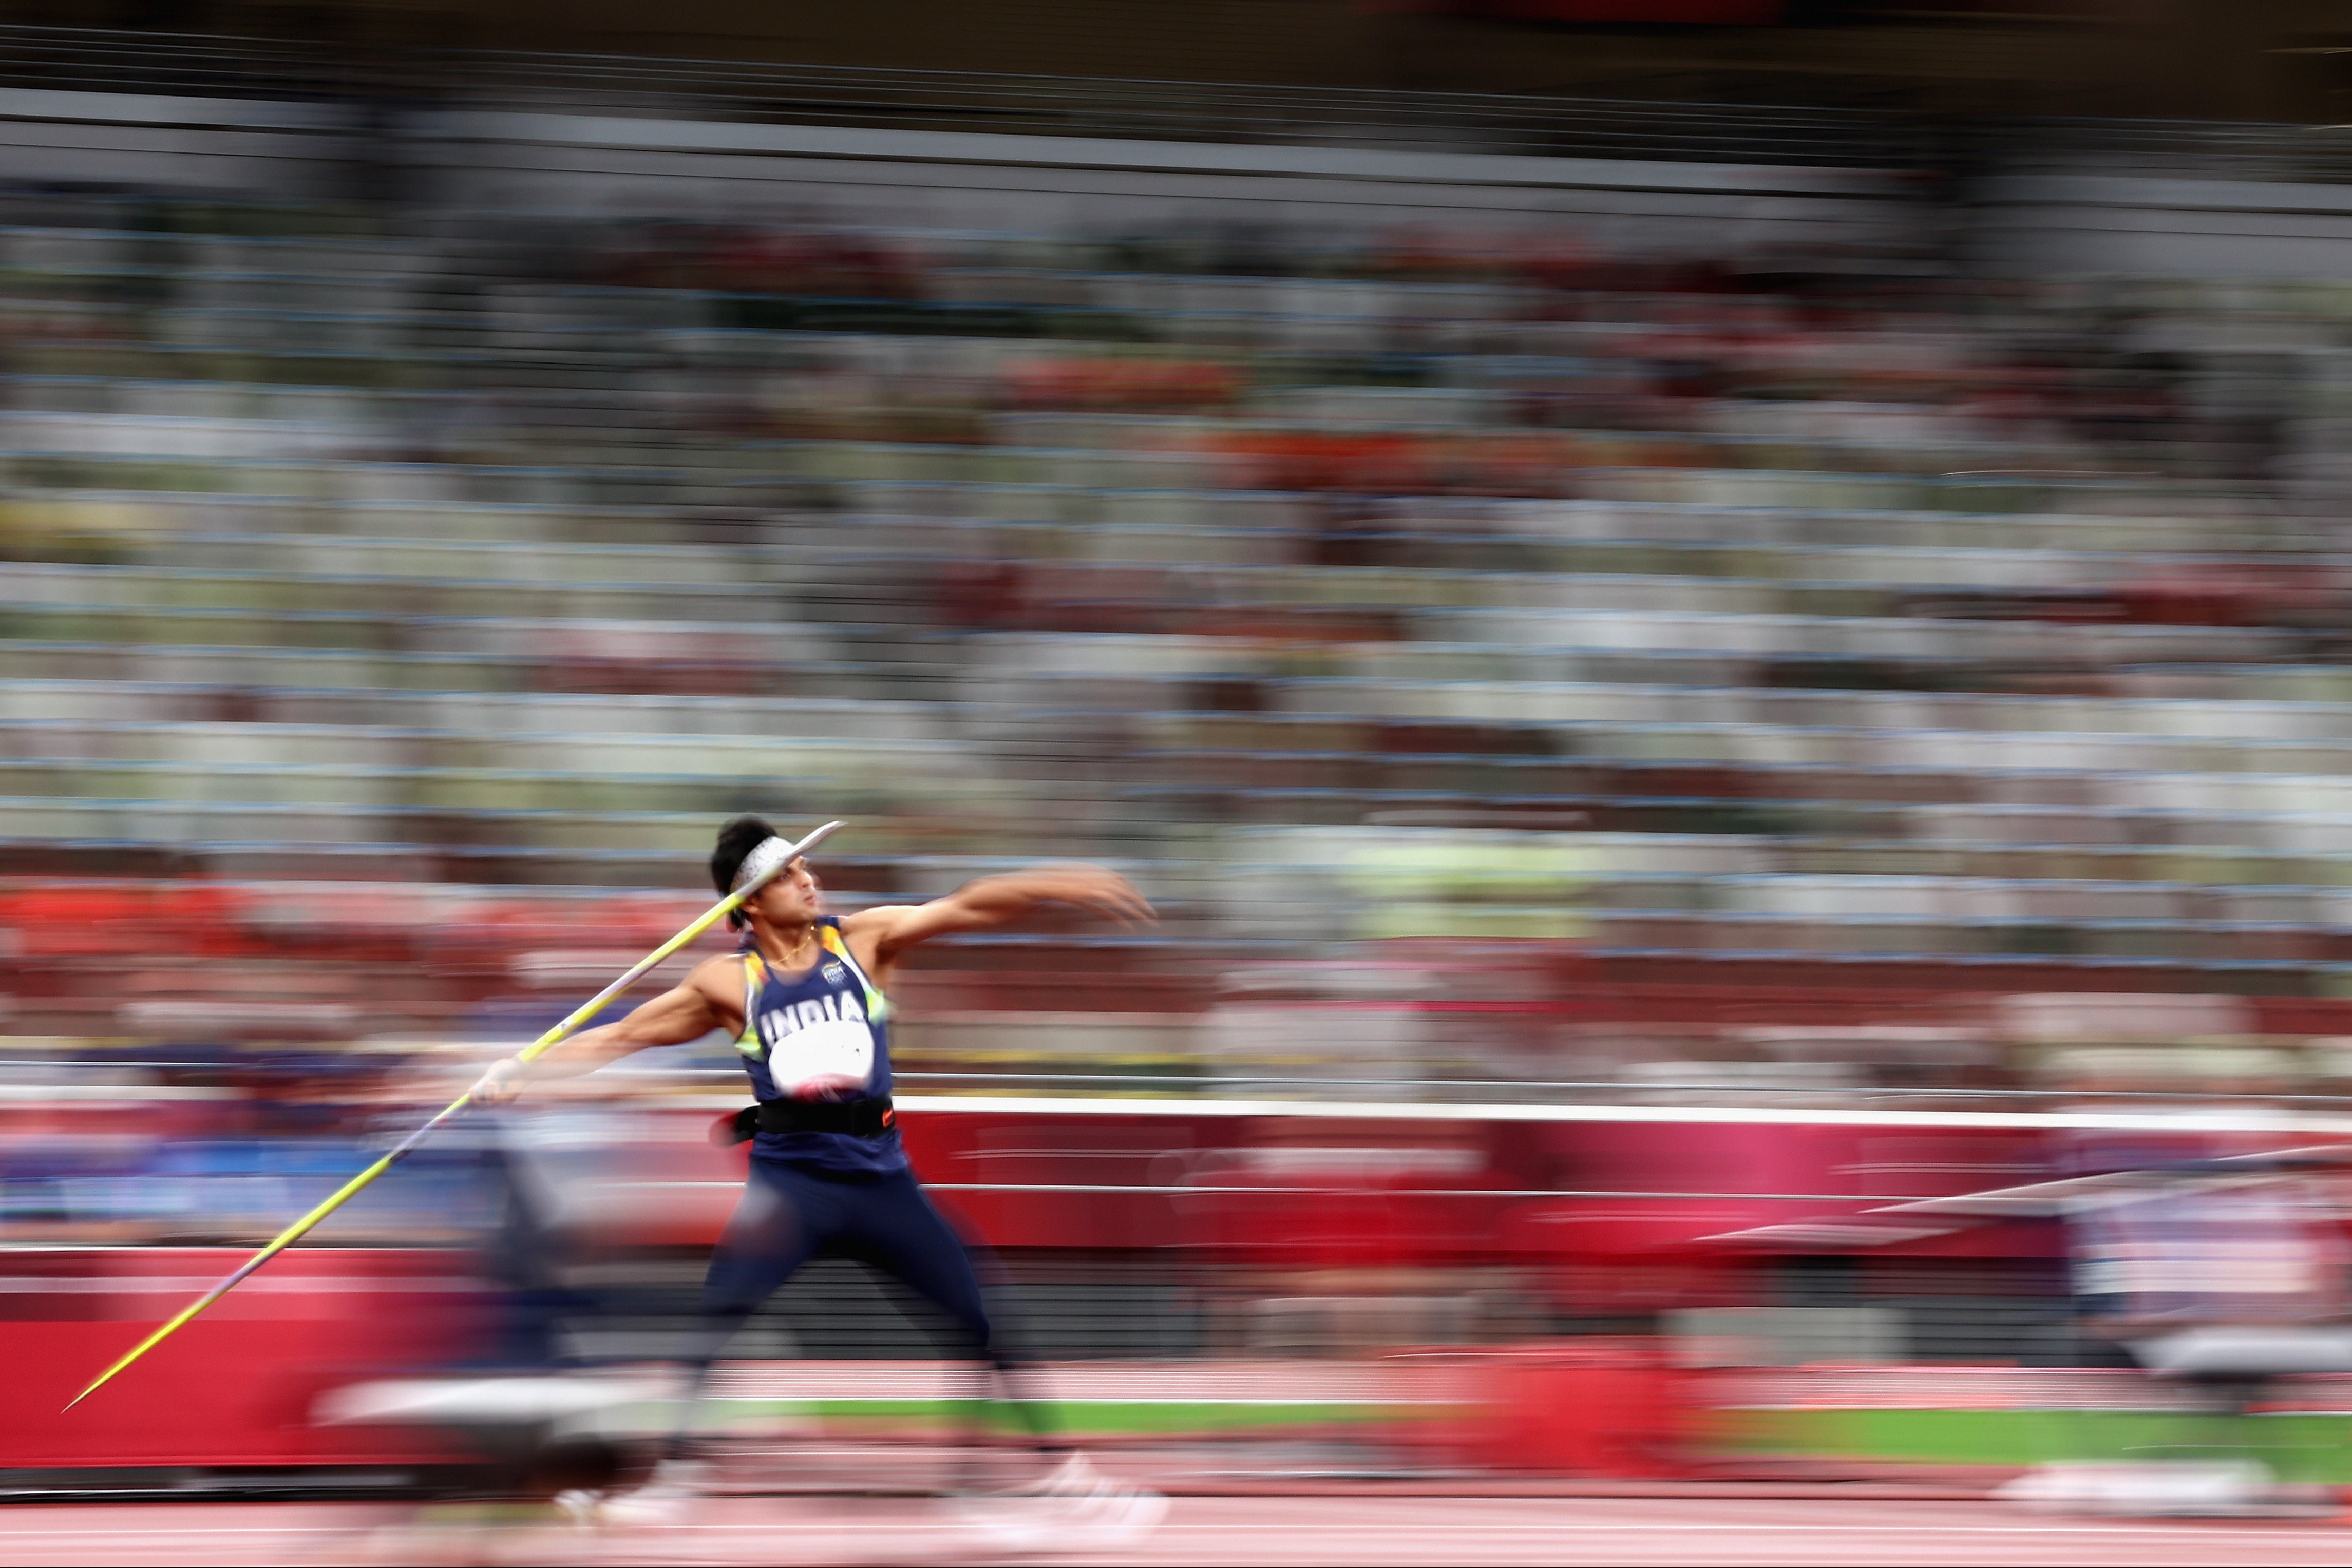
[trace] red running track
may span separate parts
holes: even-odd
[[[1072,1550],[1004,1556],[930,1500],[845,1498],[712,1500],[689,1525],[587,1532],[536,1517],[500,1523],[446,1509],[423,1514],[378,1507],[296,1504],[22,1505],[0,1509],[0,1563],[80,1568],[111,1565],[499,1563],[504,1565],[829,1565],[1031,1563],[1325,1565],[1727,1564],[2087,1565],[2327,1565],[2352,1563],[2352,1521],[2064,1520],[1987,1503],[1694,1500],[1182,1497],[1155,1537],[1130,1551]]]

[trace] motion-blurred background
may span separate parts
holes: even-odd
[[[644,1062],[452,1135],[155,1358],[148,1394],[54,1419],[61,1397],[429,1109],[708,905],[701,860],[725,815],[851,821],[821,867],[839,909],[935,895],[990,869],[1065,855],[1127,869],[1166,915],[1148,936],[1051,925],[939,946],[903,982],[896,1043],[919,1167],[1002,1256],[1081,1427],[1316,1469],[1693,1471],[2259,1452],[2275,1476],[2347,1480],[2334,1141],[2352,1130],[2352,587],[2342,533],[2352,462],[2352,26],[2325,4],[1826,4],[1748,0],[810,7],[165,4],[0,7],[0,1225],[12,1364],[41,1368],[0,1428],[0,1465],[26,1487],[141,1471],[424,1463],[421,1449],[316,1424],[346,1384],[440,1365],[634,1364],[669,1346],[737,1175],[703,1129],[743,1093],[723,1041]],[[933,1410],[924,1339],[846,1265],[824,1265],[753,1331],[733,1389],[748,1415],[886,1419]],[[2188,1366],[2147,1346],[2252,1323],[2275,1366]],[[2214,1382],[2284,1417],[2209,1431]]]

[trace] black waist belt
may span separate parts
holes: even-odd
[[[777,1134],[819,1132],[876,1137],[895,1127],[895,1113],[889,1096],[845,1102],[769,1101],[748,1106],[719,1122],[718,1141],[730,1145],[744,1143],[757,1133]]]

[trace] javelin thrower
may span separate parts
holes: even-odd
[[[478,1103],[509,1100],[532,1080],[579,1075],[639,1050],[688,1043],[719,1030],[736,1041],[758,1103],[739,1115],[734,1129],[752,1143],[749,1181],[709,1269],[701,1306],[704,1331],[690,1365],[689,1416],[652,1479],[642,1489],[603,1504],[602,1514],[621,1522],[660,1522],[687,1512],[704,1479],[686,1446],[710,1364],[751,1312],[814,1255],[856,1257],[897,1278],[939,1309],[975,1360],[986,1360],[1008,1384],[1019,1370],[988,1313],[967,1249],[926,1197],[910,1169],[892,1110],[887,992],[896,964],[910,948],[935,936],[1001,927],[1044,904],[1068,904],[1132,926],[1153,919],[1151,907],[1124,877],[1081,864],[985,877],[930,903],[871,908],[842,918],[824,914],[819,882],[803,859],[793,859],[728,917],[743,939],[737,954],[703,961],[677,986],[614,1023],[575,1035],[528,1063],[511,1057],[492,1066],[471,1093]],[[1052,1469],[1032,1490],[1066,1507],[1075,1521],[1139,1534],[1154,1525],[1166,1505],[1156,1494],[1114,1482],[1035,1427],[1035,1406],[1015,1398]],[[709,869],[722,895],[755,882],[793,849],[763,820],[741,816],[721,827]]]

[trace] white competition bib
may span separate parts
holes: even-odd
[[[790,1098],[825,1092],[838,1093],[862,1091],[870,1084],[874,1060],[874,1037],[867,1023],[858,1019],[824,1019],[803,1026],[770,1048],[768,1071],[780,1092]]]

